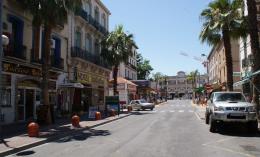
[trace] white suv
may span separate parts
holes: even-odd
[[[214,92],[209,99],[207,109],[206,107],[205,120],[206,124],[210,124],[210,131],[214,133],[217,129],[217,125],[221,122],[234,122],[247,123],[249,131],[254,132],[258,131],[258,123],[256,114],[256,110],[253,104],[246,102],[245,98],[243,94],[239,92]]]

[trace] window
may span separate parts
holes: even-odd
[[[85,50],[89,52],[91,52],[92,39],[91,38],[90,34],[86,34],[85,39]]]
[[[95,42],[95,53],[96,55],[100,53],[100,47],[98,39],[96,39]]]
[[[75,32],[75,47],[81,48],[81,32],[79,27],[78,26]]]
[[[96,5],[95,10],[95,19],[98,23],[100,21],[100,17],[98,16],[100,16],[99,9]]]
[[[106,16],[103,12],[102,17],[102,26],[106,28]]]
[[[92,11],[91,7],[91,3],[92,2],[88,1],[83,5],[83,8],[87,13],[91,15],[91,9]]]
[[[11,106],[11,90],[9,89],[5,90],[2,90],[2,95],[0,95],[0,102],[2,105],[3,106]]]

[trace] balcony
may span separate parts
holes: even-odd
[[[23,45],[18,44],[14,44],[12,41],[9,45],[4,47],[4,56],[7,57],[13,57],[19,59],[26,60],[26,53],[27,47]]]
[[[91,25],[97,29],[95,30],[97,30],[103,34],[106,35],[109,33],[107,29],[104,27],[89,14],[85,11],[85,10],[81,9],[77,11],[76,10],[75,15],[79,16],[85,20],[85,21]]]
[[[71,57],[75,57],[80,58],[97,65],[105,68],[111,70],[112,68],[111,66],[98,55],[91,54],[91,53],[87,51],[77,47],[72,47],[71,50]]]

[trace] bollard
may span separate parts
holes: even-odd
[[[33,122],[31,122],[30,124],[29,122],[28,129],[28,136],[31,137],[38,137],[39,135],[39,125],[37,123]]]
[[[97,120],[101,120],[101,113],[100,112],[96,112],[95,115],[95,119]]]
[[[127,108],[128,108],[128,112],[131,112],[132,110],[132,106],[129,105]]]
[[[72,118],[72,126],[77,127],[81,126],[79,125],[80,121],[80,117],[78,115],[74,115]]]
[[[113,108],[110,113],[111,116],[116,116],[116,112]]]

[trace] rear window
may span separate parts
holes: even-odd
[[[215,101],[233,101],[246,102],[245,98],[244,97],[241,93],[215,93]]]

